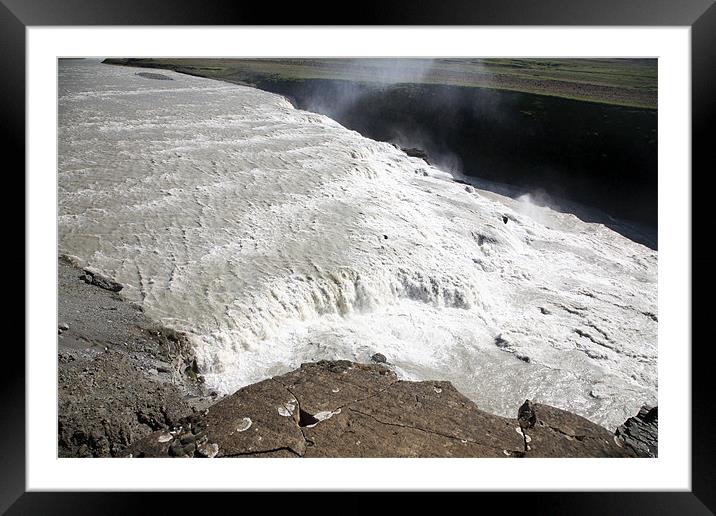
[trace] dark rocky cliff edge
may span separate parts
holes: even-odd
[[[249,385],[222,399],[204,388],[185,336],[153,324],[136,305],[123,301],[113,280],[84,272],[72,258],[59,259],[58,340],[58,456],[63,457],[502,457],[647,457],[656,455],[657,409],[645,408],[614,433],[575,414],[537,402],[515,407],[515,418],[499,417],[483,411],[446,381],[400,381],[392,370],[380,363],[363,364],[346,361],[309,362],[289,373]]]

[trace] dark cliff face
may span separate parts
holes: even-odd
[[[424,149],[433,164],[444,170],[513,185],[526,190],[541,190],[553,197],[559,197],[600,209],[612,216],[657,227],[657,111],[594,103],[532,94],[476,88],[423,84],[375,85],[336,80],[313,80],[294,81],[258,80],[256,87],[286,96],[299,108],[327,114],[345,126],[371,138]]]

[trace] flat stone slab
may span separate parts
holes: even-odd
[[[517,421],[488,414],[480,410],[448,382],[418,382],[398,381],[376,394],[342,408],[339,413],[303,430],[309,445],[305,456],[360,457],[512,457],[521,456],[524,450],[522,436],[513,431]]]
[[[394,372],[379,363],[361,364],[345,361],[322,361],[305,364],[292,372],[245,387],[218,402],[205,411],[186,418],[175,429],[158,431],[132,444],[126,452],[133,457],[447,457],[636,457],[636,452],[606,429],[581,417],[554,407],[537,403],[530,405],[536,417],[528,419],[530,426],[523,429],[517,418],[506,418],[486,413],[454,388],[450,382],[440,381],[411,382],[398,380]]]

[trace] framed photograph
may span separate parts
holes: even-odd
[[[424,491],[509,492],[540,513],[712,513],[716,504],[707,373],[714,352],[692,333],[704,304],[692,304],[692,269],[693,235],[706,234],[706,189],[692,186],[712,168],[716,9],[709,0],[672,4],[641,1],[579,5],[572,2],[485,2],[411,6],[385,3],[379,16],[364,8],[345,25],[304,13],[252,7],[250,14],[229,4],[127,4],[1,0],[4,136],[24,162],[25,220],[25,346],[6,357],[0,509],[8,514],[123,513],[134,508],[139,491]],[[169,505],[187,508],[181,496]]]

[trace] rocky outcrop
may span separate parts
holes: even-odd
[[[409,147],[397,147],[404,152],[409,156],[419,158],[423,160],[428,164],[431,164],[428,154],[423,150],[419,148]]]
[[[83,269],[85,274],[82,278],[85,282],[113,292],[118,292],[123,289],[123,285],[116,281],[101,273],[97,270],[91,267],[86,267]]]
[[[578,415],[547,405],[535,403],[531,406],[536,416],[536,423],[531,429],[524,429],[526,457],[638,457],[634,450],[618,441],[614,433]]]
[[[658,457],[658,407],[643,406],[635,417],[630,418],[616,430],[616,437],[625,445],[633,449],[639,456],[648,457]]]
[[[174,79],[166,75],[162,74],[147,72],[139,72],[134,75],[136,75],[145,78],[159,80],[174,80]]]
[[[303,365],[297,370],[243,388],[200,413],[185,419],[174,429],[157,431],[132,444],[124,451],[130,457],[240,457],[609,457],[636,457],[637,453],[607,430],[583,418],[551,406],[529,402],[529,411],[521,410],[522,419],[501,417],[484,412],[446,381],[413,382],[398,380],[394,372],[380,364],[361,364],[345,361],[323,361]]]

